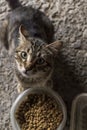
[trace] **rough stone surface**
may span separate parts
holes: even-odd
[[[55,89],[59,91],[58,92],[63,98],[66,104],[68,112],[69,115],[72,101],[76,95],[83,92],[87,92],[87,0],[26,0],[24,1],[22,0],[22,4],[27,5],[31,5],[36,8],[38,8],[45,12],[52,21],[54,25],[55,29],[55,34],[54,39],[57,40],[57,39],[63,42],[63,46],[59,54],[59,56],[55,61],[55,72],[53,77]],[[18,94],[16,88],[17,83],[16,78],[14,72],[14,61],[13,57],[9,57],[7,51],[2,47],[0,47],[0,98],[0,130],[12,130],[11,126],[10,117],[10,109],[14,101]],[[6,15],[10,10],[5,0],[0,0],[0,20],[4,19]],[[69,125],[69,121],[67,121],[67,125],[66,130],[68,130]]]

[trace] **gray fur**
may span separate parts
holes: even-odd
[[[18,82],[18,91],[20,92],[28,88],[29,87],[40,86],[52,87],[52,81],[51,79],[53,71],[54,66],[53,65],[53,58],[57,53],[58,52],[61,45],[58,41],[51,44],[50,43],[52,42],[53,38],[53,26],[51,22],[44,13],[40,11],[29,6],[30,7],[23,7],[18,0],[15,1],[16,3],[14,4],[14,0],[7,0],[8,3],[12,10],[13,11],[9,13],[7,17],[3,22],[3,25],[5,26],[2,26],[3,30],[4,30],[2,35],[1,33],[1,39],[4,43],[5,47],[8,49],[12,56],[13,55],[15,51],[15,58],[16,64],[15,71],[17,76]]]

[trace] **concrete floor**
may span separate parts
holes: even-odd
[[[46,13],[53,23],[55,28],[55,34],[54,38],[55,40],[59,39],[60,40],[64,43],[60,53],[59,61],[58,66],[60,68],[56,68],[55,74],[57,71],[58,73],[56,77],[54,73],[54,80],[56,80],[57,81],[53,84],[59,86],[58,89],[59,94],[62,96],[65,102],[67,107],[70,106],[71,108],[71,102],[76,95],[82,92],[87,91],[87,1],[85,0],[27,0],[23,1],[21,2],[25,5],[31,5],[36,8],[39,8]],[[14,72],[14,58],[9,56],[8,55],[7,51],[2,47],[0,47],[0,98],[0,130],[12,130],[11,126],[10,117],[10,109],[12,105],[18,94],[16,89],[17,83],[16,78]],[[0,0],[0,20],[4,19],[9,10],[8,6],[5,0]],[[56,78],[57,76],[58,80]],[[58,83],[56,82],[59,81]]]

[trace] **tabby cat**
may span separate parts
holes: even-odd
[[[53,71],[54,56],[57,55],[58,50],[60,49],[61,43],[60,43],[57,41],[53,43],[50,42],[52,42],[53,34],[53,26],[51,22],[44,13],[40,11],[29,6],[30,7],[25,7],[21,5],[21,3],[17,0],[7,0],[8,3],[12,10],[8,15],[6,19],[4,20],[2,24],[3,28],[1,35],[1,40],[3,40],[5,46],[9,51],[10,53],[15,55],[15,59],[16,63],[15,71],[17,76],[18,82],[18,92],[20,92],[30,87],[38,86],[41,87],[41,86],[52,87],[52,82],[51,78]]]

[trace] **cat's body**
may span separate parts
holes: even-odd
[[[53,58],[55,54],[59,49],[61,44],[57,42],[50,44],[48,44],[52,41],[53,35],[53,28],[52,24],[48,18],[43,13],[36,9],[34,9],[31,7],[24,7],[20,4],[18,0],[7,0],[11,8],[13,9],[11,13],[7,16],[6,20],[2,24],[4,29],[3,30],[3,34],[1,34],[1,40],[3,40],[6,48],[10,50],[10,54],[11,53],[15,52],[15,58],[16,64],[15,71],[17,76],[18,82],[18,91],[22,91],[30,87],[40,86],[52,87],[52,82],[51,78],[53,70]]]
[[[26,7],[18,5],[20,6],[16,8],[9,13],[7,17],[5,23],[7,24],[7,28],[6,32],[7,36],[5,36],[6,45],[7,49],[10,48],[15,45],[18,46],[19,39],[18,41],[19,33],[19,29],[20,25],[23,25],[27,30],[29,34],[29,37],[33,37],[41,39],[46,43],[48,43],[52,42],[53,34],[53,26],[51,22],[47,17],[46,15],[45,17],[45,14],[37,9],[35,9],[30,6]],[[12,1],[16,2],[18,0],[9,0],[7,1],[14,2]],[[12,5],[14,4],[13,2]],[[13,45],[12,43],[13,41]]]

